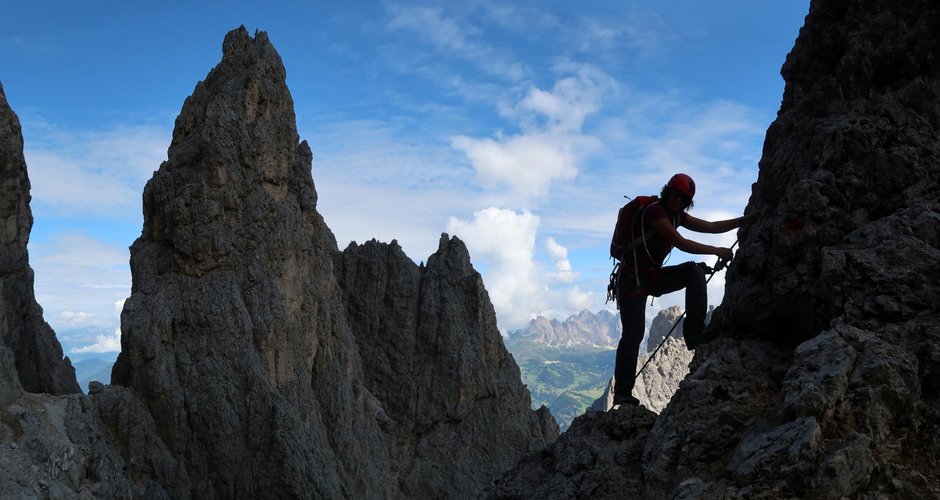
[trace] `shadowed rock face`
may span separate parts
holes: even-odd
[[[176,456],[184,457],[196,496],[243,494],[258,490],[286,496],[312,492],[325,496],[352,495],[364,488],[345,474],[361,455],[373,457],[359,480],[371,483],[388,473],[376,421],[368,417],[360,360],[354,354],[356,341],[345,324],[331,265],[336,242],[315,210],[316,197],[310,171],[311,155],[308,145],[299,141],[283,64],[263,33],[252,39],[243,28],[225,36],[222,60],[186,101],[176,124],[167,159],[144,189],[144,232],[131,248],[133,287],[122,314],[122,350],[112,374],[113,383],[128,387],[145,401],[165,442]]]
[[[667,407],[650,426],[631,408],[576,420],[568,434],[543,453],[525,460],[490,492],[494,497],[551,483],[614,498],[599,488],[613,467],[625,476],[621,488],[646,498],[863,497],[936,498],[940,493],[937,426],[940,421],[940,301],[940,228],[940,5],[927,1],[891,2],[859,1],[813,1],[806,22],[782,72],[787,84],[779,116],[768,130],[759,176],[747,210],[764,212],[763,220],[740,231],[741,251],[728,273],[725,298],[712,319],[722,338],[697,349],[689,374]],[[600,430],[621,424],[620,435],[645,434],[641,443]],[[641,466],[625,465],[642,449]],[[592,467],[571,465],[576,458]]]
[[[886,6],[874,1],[850,1],[815,1],[797,42],[781,71],[787,82],[778,119],[768,128],[760,172],[747,210],[764,212],[761,222],[741,230],[741,251],[727,278],[726,297],[719,320],[736,335],[770,337],[797,344],[844,317],[856,324],[871,319],[877,323],[898,322],[939,304],[928,292],[937,285],[937,272],[919,274],[937,243],[919,229],[934,220],[938,195],[937,166],[940,159],[938,86],[937,11],[932,2],[918,1]],[[882,292],[873,287],[884,279],[871,276],[873,262],[856,251],[858,262],[844,251],[863,242],[879,246],[891,286]],[[898,217],[895,231],[872,234],[891,217]],[[897,255],[884,255],[885,251],[901,252]],[[845,281],[862,280],[853,286]]]
[[[18,118],[9,106],[4,92],[0,86],[0,346],[11,349],[13,355],[17,376],[24,390],[36,393],[63,394],[80,392],[70,360],[63,357],[62,349],[52,330],[42,317],[42,310],[35,299],[33,288],[33,272],[28,263],[27,244],[33,220],[30,206],[30,187],[23,150],[23,138]]]
[[[496,324],[495,313],[480,276],[470,265],[469,254],[461,241],[442,236],[438,251],[429,258],[426,266],[416,266],[394,241],[390,246],[372,241],[362,245],[351,244],[343,253],[337,266],[344,289],[347,313],[363,362],[365,384],[380,412],[380,425],[387,440],[393,471],[403,495],[424,498],[442,498],[477,491],[517,463],[522,455],[541,449],[558,435],[558,427],[545,406],[533,414],[529,392],[521,383],[520,370],[506,350]]]

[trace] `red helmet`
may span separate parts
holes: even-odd
[[[671,177],[666,186],[667,187],[675,190],[687,197],[690,202],[693,198],[696,190],[694,180],[689,176],[683,173],[678,173]]]

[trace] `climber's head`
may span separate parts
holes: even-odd
[[[694,180],[689,176],[683,173],[678,173],[671,177],[667,184],[663,186],[660,197],[669,208],[677,211],[690,209],[693,205],[693,200],[696,188]],[[671,196],[675,196],[675,201],[671,201]]]

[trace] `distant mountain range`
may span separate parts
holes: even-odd
[[[573,347],[577,346],[594,347],[616,347],[620,337],[621,328],[619,315],[606,310],[602,310],[596,313],[585,311],[561,321],[540,316],[530,321],[528,326],[510,333],[507,344],[530,344],[548,347]]]
[[[522,373],[523,382],[529,387],[534,409],[544,404],[548,406],[563,431],[573,419],[584,412],[605,390],[613,370],[617,344],[620,338],[621,326],[618,314],[605,310],[595,313],[584,311],[563,321],[548,319],[540,316],[534,319],[524,328],[511,332],[506,341],[506,346],[516,359]]]

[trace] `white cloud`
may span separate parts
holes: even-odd
[[[551,257],[559,261],[567,261],[568,252],[566,248],[557,243],[553,237],[549,237],[546,241],[546,249]]]
[[[452,141],[454,148],[463,151],[476,169],[480,180],[486,188],[504,184],[509,186],[515,192],[526,197],[536,197],[545,195],[551,183],[558,180],[571,180],[577,175],[577,154],[575,150],[576,142],[573,138],[561,135],[547,134],[535,134],[511,137],[507,139],[495,140],[487,138],[477,139],[464,136],[454,137]]]
[[[488,208],[474,213],[474,221],[466,222],[453,217],[447,223],[447,231],[460,237],[467,245],[472,258],[486,260],[488,264],[484,281],[498,317],[508,327],[523,324],[531,318],[533,312],[543,309],[545,304],[542,294],[542,281],[538,275],[534,259],[536,235],[540,218],[525,210],[520,213],[496,208]]]
[[[62,311],[58,316],[62,325],[66,327],[75,328],[90,326],[100,326],[101,320],[96,315],[80,311],[76,312],[70,311]]]
[[[592,65],[563,60],[555,64],[555,72],[563,76],[556,81],[549,92],[532,86],[523,98],[514,104],[501,104],[500,110],[503,115],[521,120],[524,129],[543,130],[576,134],[580,132],[587,116],[599,111],[605,99],[618,92],[618,86],[615,80],[608,75]]]
[[[577,278],[577,274],[573,272],[571,264],[568,258],[568,249],[557,243],[553,237],[549,237],[544,244],[549,255],[555,262],[555,271],[552,275],[555,280],[567,283],[572,282]]]
[[[523,133],[506,137],[500,133],[494,138],[477,138],[461,135],[452,138],[452,146],[465,154],[475,169],[481,183],[486,187],[506,186],[516,195],[526,200],[545,196],[551,184],[557,181],[570,181],[577,176],[580,165],[588,155],[600,147],[599,140],[581,132],[586,117],[599,110],[604,96],[614,91],[616,85],[612,79],[592,66],[565,62],[557,65],[557,70],[570,75],[557,80],[550,92],[533,86],[518,102],[500,105],[500,112],[504,117],[516,121]]]
[[[480,70],[511,82],[521,81],[526,73],[525,65],[512,59],[505,49],[499,49],[480,40],[486,38],[483,30],[472,23],[469,19],[446,15],[440,7],[408,7],[388,4],[391,17],[387,27],[392,31],[406,30],[418,34],[422,40],[433,45],[444,55],[457,57],[472,63]]]
[[[397,239],[407,254],[416,261],[423,260],[436,250],[447,216],[441,212],[441,206],[456,213],[470,213],[479,206],[481,195],[472,194],[473,172],[470,167],[457,168],[463,159],[446,141],[411,123],[403,124],[373,120],[352,120],[327,123],[308,133],[301,134],[309,137],[314,156],[313,173],[318,194],[318,209],[335,235],[341,250],[350,241],[364,242],[374,238],[386,242]]]
[[[590,308],[595,295],[581,290],[577,285],[567,290],[566,295],[566,305],[569,310],[579,312]]]
[[[577,276],[567,258],[567,249],[551,237],[546,240],[545,251],[554,262],[554,271],[546,270],[538,258],[535,245],[540,222],[540,217],[525,210],[520,212],[492,207],[474,213],[473,221],[465,221],[452,217],[448,223],[448,232],[459,236],[468,246],[472,259],[484,269],[484,280],[502,328],[510,330],[520,327],[537,315],[549,315],[557,317],[578,312],[589,307],[595,298],[595,294],[582,291],[579,286],[571,284]]]
[[[635,10],[613,19],[584,18],[580,20],[571,31],[575,42],[580,52],[585,53],[611,55],[621,58],[626,54],[644,59],[655,57],[662,57],[669,47],[680,39],[658,14],[641,10]]]
[[[106,131],[76,131],[66,130],[37,118],[24,121],[25,155],[30,176],[34,210],[49,210],[74,216],[78,215],[119,216],[125,214],[139,218],[141,193],[146,182],[166,157],[167,147],[170,141],[170,132],[156,127],[143,125],[118,126]]]
[[[119,328],[117,328],[112,335],[96,335],[96,340],[94,344],[79,347],[72,349],[71,353],[95,353],[118,352],[122,351],[120,342],[121,336],[121,332]]]
[[[130,294],[131,280],[129,265],[129,253],[126,248],[106,243],[79,233],[59,234],[47,240],[32,238],[29,245],[30,261],[35,277],[35,289],[37,300],[44,310],[46,318],[56,331],[87,327],[115,327],[120,324],[118,304]]]

